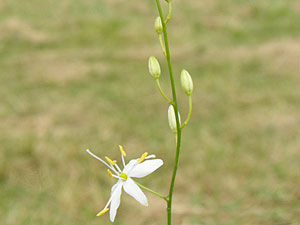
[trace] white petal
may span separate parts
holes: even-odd
[[[126,174],[128,174],[136,164],[138,164],[137,160],[135,158],[134,160],[130,160],[129,162],[125,167],[122,172]]]
[[[141,204],[145,206],[148,206],[148,202],[146,197],[140,188],[135,183],[131,178],[126,178],[128,179],[124,182],[123,187],[126,193],[127,193],[133,197],[135,199]]]
[[[122,185],[122,181],[120,180],[118,180],[118,182],[112,186],[109,200],[108,201],[104,208],[104,209],[108,207],[112,200],[114,192],[119,185]]]
[[[148,175],[153,172],[161,166],[163,165],[163,161],[160,159],[155,159],[151,160],[147,160],[141,163],[134,166],[128,175],[128,176],[133,177],[140,178]]]
[[[114,222],[117,211],[118,208],[120,204],[120,200],[122,189],[122,182],[117,182],[112,188],[111,200],[110,209],[110,218],[111,222]]]
[[[117,183],[112,186],[111,191],[111,196],[112,196],[117,187],[121,184],[122,184],[122,181],[119,179]]]

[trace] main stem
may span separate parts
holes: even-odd
[[[172,213],[172,202],[173,192],[175,181],[177,171],[178,167],[179,158],[181,142],[181,129],[179,121],[178,112],[178,106],[177,102],[175,85],[174,80],[170,56],[170,51],[168,41],[168,37],[167,33],[166,24],[165,22],[162,22],[164,39],[165,43],[166,55],[166,60],[167,60],[170,79],[172,92],[174,111],[175,109],[175,114],[177,129],[177,135],[176,152],[174,166],[173,172],[172,176],[169,190],[169,194],[167,204],[167,217],[168,225],[171,225]],[[164,20],[163,15],[161,7],[160,2],[159,0],[156,0],[156,3],[161,21],[165,21]]]

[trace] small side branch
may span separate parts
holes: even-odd
[[[164,55],[166,56],[166,52],[165,47],[163,41],[162,35],[160,33],[159,37],[159,41]]]
[[[164,93],[161,88],[160,84],[159,79],[155,79],[156,83],[156,85],[163,98],[170,104],[174,104],[173,103]]]
[[[146,187],[139,183],[135,181],[136,184],[142,189],[157,196],[158,197],[163,199],[167,202],[168,202],[168,198],[154,191],[149,188]]]
[[[190,94],[188,97],[189,106],[189,110],[187,118],[183,124],[181,125],[181,129],[186,125],[187,125],[190,119],[192,111],[192,98]]]
[[[171,17],[172,9],[172,5],[171,0],[168,2],[168,6],[169,10],[168,15],[164,22],[166,23],[164,24],[167,24]]]

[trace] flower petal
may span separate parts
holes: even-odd
[[[151,159],[156,158],[156,155],[152,154],[147,156],[146,155],[145,159]]]
[[[111,222],[114,222],[117,211],[118,208],[120,204],[120,200],[122,189],[123,183],[122,181],[118,181],[112,188],[111,198],[110,211],[110,218]]]
[[[122,181],[120,180],[118,180],[118,182],[112,186],[109,200],[108,201],[103,210],[98,213],[97,216],[104,210],[109,206],[112,200],[114,192],[116,189],[121,183],[122,186]]]
[[[128,179],[124,182],[123,187],[126,193],[127,193],[133,197],[135,199],[141,204],[145,206],[148,206],[148,202],[146,197],[140,188],[135,183],[131,178],[126,178]]]
[[[124,168],[122,172],[126,174],[128,174],[137,163],[138,165],[138,162],[135,158],[134,160],[130,160],[129,162]]]
[[[161,166],[163,165],[163,161],[160,159],[154,159],[152,160],[147,160],[133,167],[128,175],[129,177],[133,177],[140,178],[148,175],[153,172]]]
[[[122,184],[122,181],[120,179],[117,181],[118,182],[114,184],[111,189],[111,194],[110,195],[112,196],[117,187],[121,184]]]

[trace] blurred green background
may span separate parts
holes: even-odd
[[[126,1],[118,0],[0,0],[0,225],[94,225],[109,224],[108,215],[94,217],[108,200],[111,186],[114,182],[107,175],[104,166],[89,156],[84,150],[89,147],[96,155],[119,159],[118,145],[123,144],[129,158],[136,158],[146,151],[155,154],[165,162],[164,166],[139,182],[163,193],[167,193],[174,157],[174,138],[168,127],[167,116],[167,106],[156,89],[152,77],[148,74],[147,63],[149,55],[155,55],[161,63],[162,71],[161,85],[170,97],[170,90],[166,65],[153,26],[157,11],[153,0]],[[168,26],[170,43],[181,114],[184,119],[187,112],[187,100],[180,86],[179,79],[180,69],[185,68],[192,74],[195,89],[193,96],[194,109],[190,123],[183,131],[182,155],[174,195],[174,224],[191,225],[195,224],[212,225],[257,225],[300,224],[300,60],[300,4],[298,0],[174,0],[172,17]],[[147,193],[150,205],[146,209],[127,195],[123,195],[115,224],[126,225],[134,224],[157,225],[166,224],[165,203],[160,199]]]

